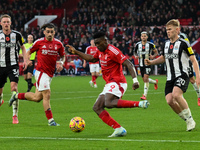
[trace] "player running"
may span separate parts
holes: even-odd
[[[13,102],[17,100],[17,99],[24,100],[39,102],[43,99],[43,105],[46,116],[48,120],[48,125],[51,126],[60,126],[54,121],[53,117],[50,104],[50,96],[51,92],[50,90],[50,86],[55,69],[56,68],[58,73],[59,72],[63,69],[63,65],[65,61],[65,52],[63,44],[58,40],[54,38],[55,32],[55,26],[51,23],[49,23],[42,26],[43,32],[45,36],[44,38],[41,38],[35,41],[33,45],[27,53],[28,57],[30,57],[31,53],[37,52],[37,66],[35,74],[36,84],[36,89],[35,93],[30,92],[22,93],[18,93],[14,92],[9,102],[10,107],[11,106]],[[57,61],[58,54],[61,56],[60,63],[55,62]]]
[[[99,65],[99,61],[95,62],[89,62],[90,70],[90,72],[92,76],[92,80],[89,82],[92,87],[97,88],[96,79],[98,78],[99,74],[99,67],[100,69]],[[86,52],[85,53],[87,54],[94,55],[97,51],[98,50],[94,43],[94,42],[93,38],[90,42],[91,44],[91,46],[89,46],[86,48]],[[86,60],[84,60],[83,66],[85,69],[86,65]]]
[[[142,78],[144,82],[144,92],[141,98],[142,100],[146,100],[148,92],[149,87],[149,83],[154,84],[154,89],[157,90],[158,86],[158,79],[154,80],[150,78],[149,77],[149,76],[151,72],[151,66],[146,66],[144,63],[144,59],[155,59],[158,54],[158,52],[155,46],[152,42],[147,41],[148,37],[146,30],[141,33],[141,41],[137,43],[136,44],[134,52],[135,52],[135,58],[138,59],[139,59],[139,65],[141,73]],[[152,51],[155,54],[153,55],[152,56]]]

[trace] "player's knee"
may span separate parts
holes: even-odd
[[[178,93],[175,92],[173,93],[172,94],[173,99],[177,100],[178,98],[179,100],[180,96]]]

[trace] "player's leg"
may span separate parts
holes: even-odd
[[[150,84],[154,84],[154,89],[157,90],[158,88],[158,79],[154,80],[150,78],[149,77],[149,82]]]
[[[182,114],[186,122],[187,126],[187,131],[190,131],[194,129],[196,125],[195,121],[194,121],[190,110],[187,102],[184,98],[183,95],[183,91],[178,87],[174,87],[172,94],[173,98],[179,105],[182,111],[178,114]]]
[[[197,104],[198,102],[198,106],[200,106],[200,88],[198,88],[197,84],[196,84],[194,76],[192,76],[191,78],[190,76],[190,81],[193,86],[193,87],[197,94],[198,99]]]
[[[126,131],[118,122],[116,122],[104,108],[105,108],[105,95],[101,93],[97,99],[93,107],[93,109],[102,121],[111,127],[115,130],[113,134],[110,136],[108,137],[113,137],[122,136],[126,135],[127,132]]]
[[[90,86],[93,87],[94,87],[95,76],[94,65],[95,64],[90,64],[89,66],[92,79],[92,80],[89,81]]]
[[[25,100],[29,101],[40,102],[43,98],[42,92],[39,92],[37,88],[35,92],[36,93],[28,92],[24,93],[20,93],[14,92],[13,96],[12,94],[10,101],[9,102],[10,107],[13,103],[13,102],[19,99],[20,100]]]
[[[131,108],[136,107],[147,108],[149,104],[149,102],[147,100],[143,101],[136,101],[122,100],[121,98],[125,92],[127,88],[127,83],[122,83],[118,84],[114,82],[112,82],[107,84],[106,84],[102,93],[106,94],[105,95],[105,107],[110,108]]]
[[[165,91],[166,99],[168,104],[173,110],[176,113],[184,120],[186,121],[187,127],[187,131],[190,131],[194,129],[196,124],[193,119],[191,113],[191,112],[186,101],[183,97],[183,92],[185,92],[187,88],[189,83],[189,79],[186,77],[180,77],[174,81],[167,81],[166,84]],[[183,81],[184,79],[184,83]]]
[[[4,103],[3,96],[3,90],[4,86],[7,81],[7,75],[3,73],[4,71],[4,69],[2,68],[0,68],[0,106]]]
[[[144,74],[143,80],[144,82],[144,92],[143,97],[145,98],[140,98],[144,100],[148,97],[147,96],[149,87],[149,82],[148,78],[149,80],[149,75],[148,74]]]
[[[50,101],[50,93],[51,95],[50,89],[48,89],[43,91],[42,90],[43,100],[43,107],[48,121],[48,125],[51,126],[59,126],[59,124],[57,124],[54,120],[53,115],[51,110]]]
[[[144,88],[145,89],[145,86],[146,86],[144,81],[145,67],[140,67],[141,76],[143,80],[144,84]],[[140,96],[140,99],[145,100],[146,100],[145,94],[144,96],[145,92],[145,90],[144,91],[144,93],[143,93],[141,98]]]
[[[0,106],[4,103],[3,96],[3,88],[4,87],[0,88]]]
[[[19,123],[18,118],[18,114],[19,102],[17,98],[12,104],[13,112],[13,124],[18,124]],[[11,85],[12,97],[17,91],[17,87],[18,83],[14,82],[11,82],[10,85]]]
[[[94,87],[97,88],[96,79],[98,78],[99,74],[99,64],[95,64],[95,75],[94,73],[95,80]]]
[[[19,75],[19,68],[18,66],[14,66],[9,68],[8,69],[8,76],[10,80],[10,82],[12,97],[18,90],[18,83],[19,77],[18,79]],[[18,113],[19,101],[17,100],[12,103],[13,113],[13,124],[18,124],[19,122],[17,116],[18,118]]]
[[[165,91],[165,96],[167,103],[172,109],[175,113],[179,114],[182,110],[182,109],[178,103],[173,97],[172,93],[174,86],[174,82],[176,81],[168,81],[166,82]]]
[[[28,72],[27,74],[27,78],[28,88],[27,92],[31,92],[30,91],[33,85],[32,80],[32,72]]]

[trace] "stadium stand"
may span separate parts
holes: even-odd
[[[5,1],[7,0],[2,0],[2,5],[0,5],[0,14],[7,13],[11,15],[13,24],[12,28],[21,32],[26,40],[27,34],[33,34],[35,39],[39,38],[43,36],[40,27],[34,28],[28,28],[25,32],[23,29],[25,23],[32,19],[34,15],[57,14],[59,18],[53,22],[57,25],[57,31],[55,37],[61,40],[65,44],[71,44],[77,49],[83,52],[88,45],[93,33],[97,31],[104,31],[106,32],[110,42],[122,50],[127,55],[131,55],[135,45],[140,39],[140,33],[144,30],[149,33],[149,41],[153,42],[159,50],[164,41],[167,39],[166,31],[164,26],[169,19],[178,18],[182,26],[181,30],[188,35],[189,40],[193,43],[200,37],[200,1],[184,1],[178,0],[174,1],[166,0],[137,0],[133,1],[129,0],[122,1],[118,0],[114,1],[110,0],[103,1],[85,0],[29,0],[25,1],[13,0]],[[200,50],[196,49],[196,53],[200,53]],[[67,11],[59,11],[63,9]],[[134,63],[137,64],[137,59]]]

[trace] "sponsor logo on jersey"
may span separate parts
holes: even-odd
[[[6,43],[2,42],[4,43],[0,43],[1,47],[15,47],[16,43]]]
[[[57,55],[58,53],[58,52],[54,50],[50,50],[42,49],[42,54],[45,55]]]
[[[168,59],[177,59],[178,58],[178,54],[174,54],[174,53],[171,54],[165,53],[165,58]]]

